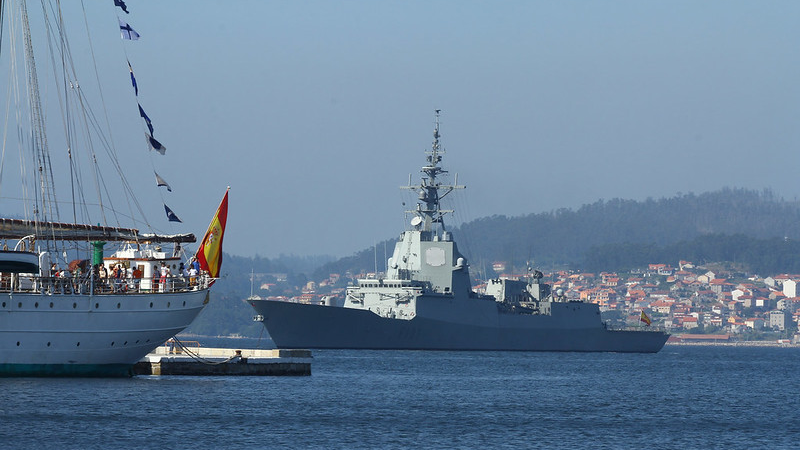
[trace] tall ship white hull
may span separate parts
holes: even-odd
[[[209,300],[209,289],[219,275],[222,241],[227,215],[227,191],[194,258],[181,245],[196,242],[195,234],[174,232],[181,220],[165,202],[172,188],[158,173],[166,147],[154,138],[155,127],[139,100],[139,90],[129,52],[114,59],[121,75],[131,80],[127,106],[142,118],[144,137],[138,143],[126,137],[122,144],[114,143],[109,111],[94,111],[92,98],[104,105],[123,105],[124,101],[104,101],[102,86],[116,86],[99,81],[99,52],[90,51],[93,70],[83,71],[68,43],[91,36],[89,21],[78,20],[76,29],[68,24],[71,19],[85,17],[85,7],[67,2],[51,2],[29,11],[26,0],[0,1],[0,56],[4,70],[0,79],[9,94],[4,136],[15,136],[4,141],[0,171],[0,288],[0,376],[111,376],[132,374],[132,366],[146,354],[191,324]],[[140,37],[131,25],[116,17],[121,39],[135,41]],[[145,179],[162,201],[145,203],[138,200]],[[144,166],[132,162],[147,157],[154,171],[144,176],[132,168]],[[124,2],[107,2],[105,8],[128,10]],[[164,215],[159,223],[147,216],[154,211]],[[40,79],[36,63],[44,65],[47,76]],[[47,130],[51,120],[63,134]],[[120,117],[121,128],[132,125]],[[158,230],[168,224],[168,233]],[[79,48],[92,48],[88,42]],[[16,164],[10,158],[18,153]],[[19,170],[8,170],[14,164]]]
[[[445,230],[443,217],[449,211],[441,208],[440,200],[454,190],[464,186],[442,184],[438,177],[446,173],[439,165],[443,153],[439,141],[438,110],[433,145],[422,168],[423,177],[420,184],[406,187],[418,194],[419,204],[411,213],[410,228],[402,233],[387,264],[387,272],[356,280],[357,284],[347,287],[344,300],[323,305],[293,303],[255,298],[248,300],[278,348],[411,349],[434,350],[464,350],[658,352],[669,338],[666,333],[648,328],[612,330],[601,320],[599,305],[570,300],[561,291],[551,292],[550,286],[540,281],[544,274],[530,269],[528,280],[510,279],[488,280],[485,294],[473,293],[467,260],[459,251],[451,233]]]
[[[62,294],[2,293],[0,303],[0,376],[130,376],[132,365],[165,341],[188,326],[200,312],[208,300],[208,289],[199,289],[192,291],[156,294],[96,295]]]

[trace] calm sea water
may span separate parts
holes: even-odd
[[[800,448],[800,401],[796,391],[800,377],[800,348],[683,347],[669,346],[656,355],[482,352],[362,351],[315,351],[311,377],[137,377],[130,379],[0,379],[0,448],[17,449],[134,449],[377,448]]]

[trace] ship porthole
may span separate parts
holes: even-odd
[[[169,308],[171,304],[171,302],[167,302],[167,307]]]
[[[137,345],[140,341],[141,340],[136,340],[135,344],[136,343]]]
[[[95,305],[95,309],[99,309],[99,303],[96,303]]]
[[[16,343],[16,346],[20,346],[20,342],[18,340]]]
[[[112,348],[114,346],[115,342],[112,341],[111,344]]]
[[[79,347],[80,346],[80,342],[77,342],[76,346]]]
[[[18,304],[18,308],[22,308],[22,302],[19,302]]]
[[[153,306],[153,302],[150,302],[150,305],[149,305],[151,309]]]
[[[54,307],[54,303],[52,302],[51,301],[49,305],[51,307],[49,308],[53,308]]]
[[[121,307],[121,303],[118,303],[117,306],[118,309],[122,308]]]
[[[77,304],[75,303],[73,303],[73,308],[74,310],[77,306]]]
[[[6,306],[6,302],[3,302],[2,305],[3,308],[7,307]]]
[[[126,340],[123,344],[123,345],[127,345],[128,342]]]
[[[35,302],[35,308],[38,308],[39,305],[38,302]]]
[[[48,342],[47,345],[47,347],[50,347],[51,346],[51,342]]]
[[[183,306],[185,307],[186,306],[186,302],[184,300],[183,302]]]

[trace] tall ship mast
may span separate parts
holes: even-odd
[[[7,97],[0,171],[0,376],[131,376],[133,365],[149,352],[188,326],[209,301],[209,289],[219,275],[220,249],[227,213],[227,192],[196,255],[188,255],[183,245],[197,242],[194,233],[182,231],[159,232],[156,220],[146,218],[147,207],[137,199],[135,183],[145,177],[131,169],[123,156],[164,154],[165,147],[153,137],[154,129],[139,100],[139,88],[130,62],[121,57],[120,73],[131,80],[131,107],[139,110],[146,139],[137,146],[126,142],[124,152],[116,151],[107,112],[93,111],[91,99],[104,96],[97,79],[98,92],[90,93],[89,84],[79,83],[80,66],[68,44],[73,37],[67,18],[83,13],[81,5],[49,0],[41,0],[41,15],[30,15],[26,0],[0,1],[0,49]],[[103,2],[115,28],[118,22],[122,40],[136,40],[140,36],[119,15],[118,6],[128,13],[124,2]],[[172,188],[157,173],[153,191]],[[161,222],[181,222],[165,202],[166,218]],[[97,65],[94,51],[82,54]],[[80,48],[91,48],[91,39]]]
[[[440,176],[448,172],[440,165],[444,151],[440,142],[440,110],[436,110],[432,146],[427,152],[420,183],[404,187],[418,192],[418,202],[405,231],[400,234],[384,276],[360,279],[346,290],[345,296],[340,302],[328,300],[325,304],[305,304],[267,299],[252,298],[248,300],[278,348],[407,349],[436,350],[473,350],[658,352],[666,342],[669,334],[657,329],[609,329],[601,319],[598,305],[568,299],[559,291],[553,292],[537,270],[528,280],[495,279],[488,281],[486,295],[472,291],[467,259],[458,249],[451,232],[446,230],[444,219],[451,210],[442,209],[441,199],[460,187],[457,180],[451,185],[440,183]]]

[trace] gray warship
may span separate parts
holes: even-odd
[[[409,229],[401,233],[383,276],[359,280],[347,288],[343,303],[328,300],[323,304],[305,304],[251,297],[248,301],[278,348],[353,349],[486,350],[533,351],[622,352],[655,353],[663,347],[669,335],[663,331],[647,328],[611,329],[602,321],[598,304],[568,300],[559,289],[553,293],[550,285],[543,283],[541,273],[534,270],[528,280],[496,279],[488,281],[485,295],[473,291],[466,258],[460,253],[451,233],[444,228],[444,216],[454,211],[442,209],[440,201],[443,197],[462,186],[442,184],[438,178],[447,172],[440,165],[444,151],[440,146],[439,121],[440,110],[436,110],[432,148],[427,151],[420,184],[404,187],[418,192],[419,200],[411,215]]]

